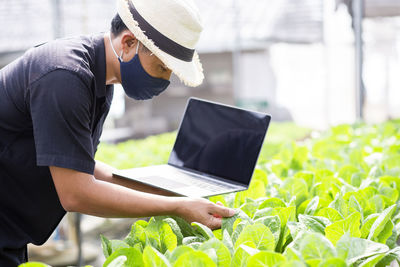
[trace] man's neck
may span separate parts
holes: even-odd
[[[109,33],[105,33],[104,36],[105,55],[106,57],[106,84],[108,85],[118,83],[120,83],[120,69],[119,62],[112,50],[110,43],[110,38],[111,38]]]

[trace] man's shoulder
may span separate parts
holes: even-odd
[[[36,77],[30,80],[33,82],[56,70],[64,70],[75,73],[78,76],[84,81],[87,86],[89,86],[94,76],[92,70],[94,62],[94,58],[95,44],[92,36],[80,36],[76,37],[73,37],[58,39],[42,44],[27,51],[24,56],[24,60],[30,67],[30,69],[35,69]]]

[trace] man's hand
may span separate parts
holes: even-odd
[[[203,224],[213,229],[220,228],[222,219],[217,216],[228,217],[233,215],[234,211],[225,207],[215,204],[205,199],[195,199],[183,197],[169,197],[146,193],[134,190],[112,183],[96,179],[91,175],[68,169],[50,166],[52,176],[61,204],[66,211],[74,211],[96,216],[107,217],[146,217],[160,215],[177,215],[191,222],[195,221]]]
[[[198,222],[207,226],[212,229],[217,229],[221,227],[222,217],[230,217],[236,214],[234,210],[223,206],[219,203],[215,204],[208,200],[201,198],[182,198],[181,203],[177,211],[177,215],[189,222]]]
[[[224,207],[221,202],[217,202],[217,205],[205,199],[200,198],[198,199],[193,199],[180,197],[178,198],[171,198],[175,204],[176,202],[177,209],[168,215],[177,215],[189,222],[193,222],[195,221],[203,224],[213,229],[221,228],[222,217],[229,217],[234,215],[234,210]],[[174,196],[173,193],[153,187],[131,180],[117,177],[112,175],[113,169],[114,168],[96,160],[95,176],[97,179],[120,185],[136,190],[153,194],[168,196]]]

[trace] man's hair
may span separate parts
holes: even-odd
[[[128,30],[127,26],[124,23],[121,18],[117,13],[112,20],[111,23],[111,28],[110,30],[113,37],[115,37],[122,33],[124,30]]]
[[[129,30],[122,20],[118,13],[116,14],[112,20],[111,23],[111,29],[110,29],[112,37],[116,37],[126,30]],[[150,53],[150,50],[142,44],[141,47],[141,49],[143,52]]]

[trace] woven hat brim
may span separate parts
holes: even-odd
[[[160,50],[158,57],[169,69],[171,69],[174,74],[186,85],[191,87],[195,87],[201,84],[204,78],[203,69],[197,52],[194,52],[193,58],[191,62],[186,62],[178,59]]]
[[[143,45],[147,48],[156,56],[186,85],[191,87],[195,87],[201,84],[204,78],[203,69],[197,52],[194,52],[192,61],[188,62],[179,59],[174,57],[163,51],[158,47],[155,44],[151,39],[149,39],[139,27],[137,21],[135,21],[132,15],[129,10],[127,0],[118,0],[117,9],[118,13],[125,24],[128,28]]]

